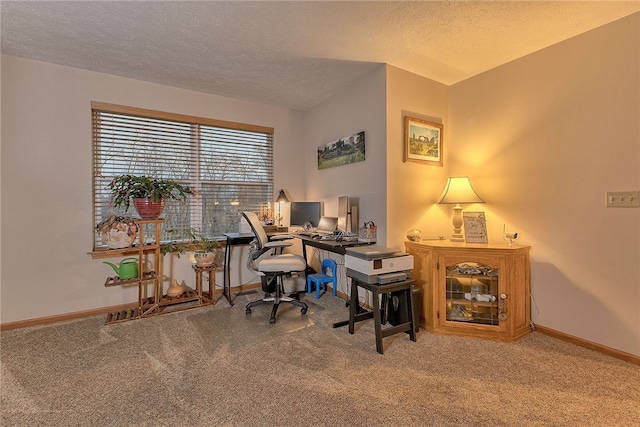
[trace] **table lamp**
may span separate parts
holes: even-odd
[[[281,203],[285,202],[289,202],[289,200],[285,193],[285,192],[282,188],[281,190],[280,188],[278,197],[276,198],[276,202],[278,205],[278,215],[277,213],[276,219],[278,223],[278,227],[280,227],[282,218],[281,211]]]
[[[462,224],[463,224],[461,204],[476,203],[484,203],[484,200],[479,197],[472,187],[468,177],[449,177],[442,195],[438,203],[441,204],[455,204],[454,209],[453,221],[454,231],[450,240],[454,242],[462,242],[465,240],[462,231]]]

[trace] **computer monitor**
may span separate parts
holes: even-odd
[[[308,221],[314,228],[318,226],[322,213],[322,202],[291,202],[290,211],[290,226],[295,227],[303,227]]]

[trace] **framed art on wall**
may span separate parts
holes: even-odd
[[[443,125],[414,118],[405,115],[405,143],[404,162],[416,162],[429,164],[435,166],[443,166]]]
[[[317,158],[318,170],[359,162],[365,160],[365,132],[363,131],[357,133],[320,146],[317,148]]]

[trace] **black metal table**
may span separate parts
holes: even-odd
[[[357,241],[344,241],[328,240],[318,239],[298,234],[292,234],[292,236],[300,239],[302,243],[302,248],[303,256],[306,260],[306,246],[310,246],[338,254],[343,255],[345,254],[347,248],[372,244],[370,243]]]
[[[231,254],[233,245],[248,245],[255,237],[253,233],[225,233],[224,236],[226,237],[225,254],[223,277],[223,294],[226,298],[232,307],[234,304],[231,297],[230,270]]]

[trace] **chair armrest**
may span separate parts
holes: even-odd
[[[265,243],[262,248],[282,248],[292,246],[293,244],[292,242],[278,241],[272,241]]]
[[[270,241],[274,241],[289,240],[294,238],[294,236],[287,234],[277,234],[275,235],[268,235],[269,242]]]

